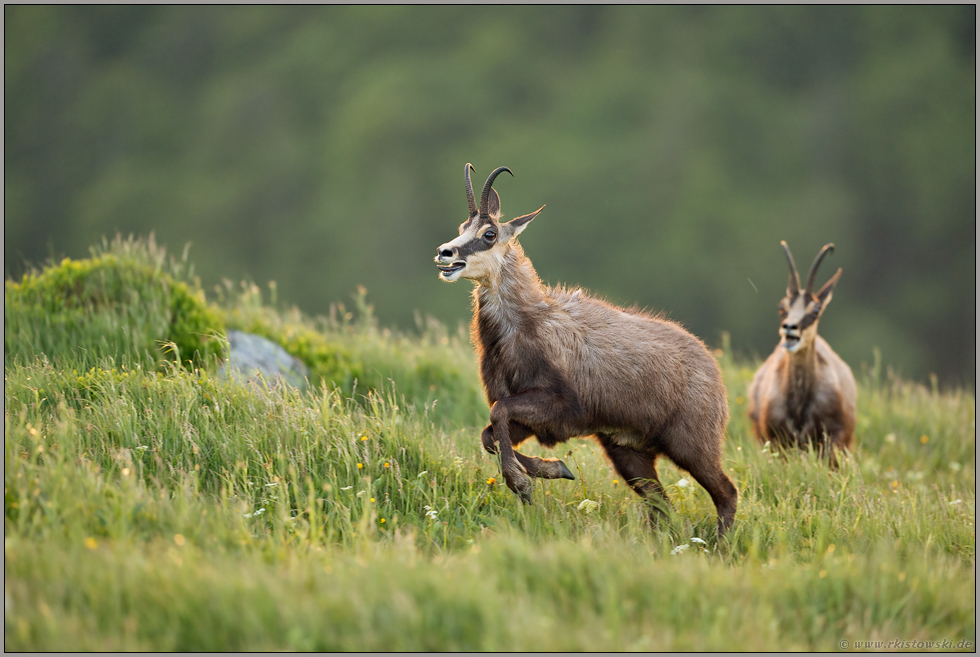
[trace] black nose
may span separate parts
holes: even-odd
[[[437,249],[438,254],[439,256],[449,258],[447,257],[452,257],[453,253],[454,252],[450,249],[446,248],[442,249]]]
[[[783,323],[782,328],[785,330],[794,330],[798,328],[798,325],[794,324]]]

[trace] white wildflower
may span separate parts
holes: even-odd
[[[277,482],[271,482],[273,483],[265,484],[265,487],[274,487],[278,485]]]
[[[706,541],[700,538],[696,537],[693,537],[689,540],[693,543],[704,544],[706,544]]]
[[[417,478],[422,478],[424,475],[428,474],[428,471],[423,471],[417,475]]]
[[[676,486],[679,488],[686,488],[691,487],[691,482],[685,478],[682,478],[676,482]]]
[[[949,501],[949,505],[958,505],[963,503],[963,500],[961,499],[957,499],[950,502]]]
[[[585,499],[578,505],[577,509],[588,515],[596,511],[599,507],[599,503],[589,499]]]
[[[424,505],[425,515],[431,520],[437,520],[437,512],[428,505]]]
[[[366,491],[362,490],[357,493],[356,494],[357,497],[361,497],[365,495],[366,493]]]
[[[346,487],[341,487],[340,490],[345,490],[343,491],[350,490],[354,487],[352,486],[348,486]]]
[[[686,551],[691,547],[687,544],[681,544],[672,549],[670,553],[671,555],[675,555],[680,554]]]

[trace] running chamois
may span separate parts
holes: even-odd
[[[531,504],[531,477],[575,479],[561,460],[525,456],[514,449],[531,436],[549,448],[575,437],[595,437],[617,471],[640,497],[650,501],[652,521],[669,504],[656,471],[656,459],[663,454],[686,471],[708,491],[717,509],[719,535],[732,525],[738,492],[721,467],[723,439],[729,410],[719,367],[703,343],[676,323],[635,310],[619,308],[579,290],[545,287],[516,238],[543,208],[502,224],[499,196],[492,186],[496,176],[511,169],[500,167],[488,176],[477,207],[468,163],[464,170],[469,216],[459,227],[459,237],[438,247],[435,261],[443,281],[453,282],[465,277],[475,282],[471,333],[490,410],[490,423],[481,434],[484,448],[492,454],[500,453],[502,474],[509,488],[525,503]]]
[[[832,297],[833,291],[842,273],[841,268],[814,294],[813,287],[817,270],[824,257],[833,250],[834,244],[826,244],[818,254],[810,269],[805,290],[801,291],[799,275],[787,244],[784,240],[781,244],[789,265],[789,280],[785,297],[779,302],[780,326],[780,341],[774,351],[757,371],[749,388],[749,414],[755,434],[761,443],[769,442],[775,447],[814,448],[828,459],[830,467],[837,468],[836,451],[850,448],[856,421],[856,385],[851,369],[817,333],[818,321]]]

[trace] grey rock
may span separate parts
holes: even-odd
[[[291,355],[279,345],[263,337],[231,329],[227,334],[230,349],[228,361],[221,366],[218,374],[255,382],[260,377],[270,385],[277,379],[282,380],[300,389],[305,389],[310,372],[309,368],[300,360]]]

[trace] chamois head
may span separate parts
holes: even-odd
[[[497,272],[511,242],[543,208],[505,223],[500,223],[500,198],[492,186],[495,178],[504,171],[514,175],[508,167],[499,167],[492,172],[485,183],[478,207],[470,179],[471,164],[467,163],[464,169],[465,185],[469,208],[468,219],[459,226],[459,237],[438,247],[435,259],[442,280],[453,282],[461,278],[480,280],[491,278]]]
[[[809,271],[806,289],[800,291],[800,281],[792,255],[785,241],[780,241],[789,265],[789,278],[786,295],[779,303],[781,345],[789,352],[793,353],[812,344],[816,336],[818,320],[832,297],[832,292],[842,273],[840,267],[818,292],[812,292],[817,270],[822,260],[828,252],[832,252],[835,246],[831,243],[824,246],[816,257]]]

